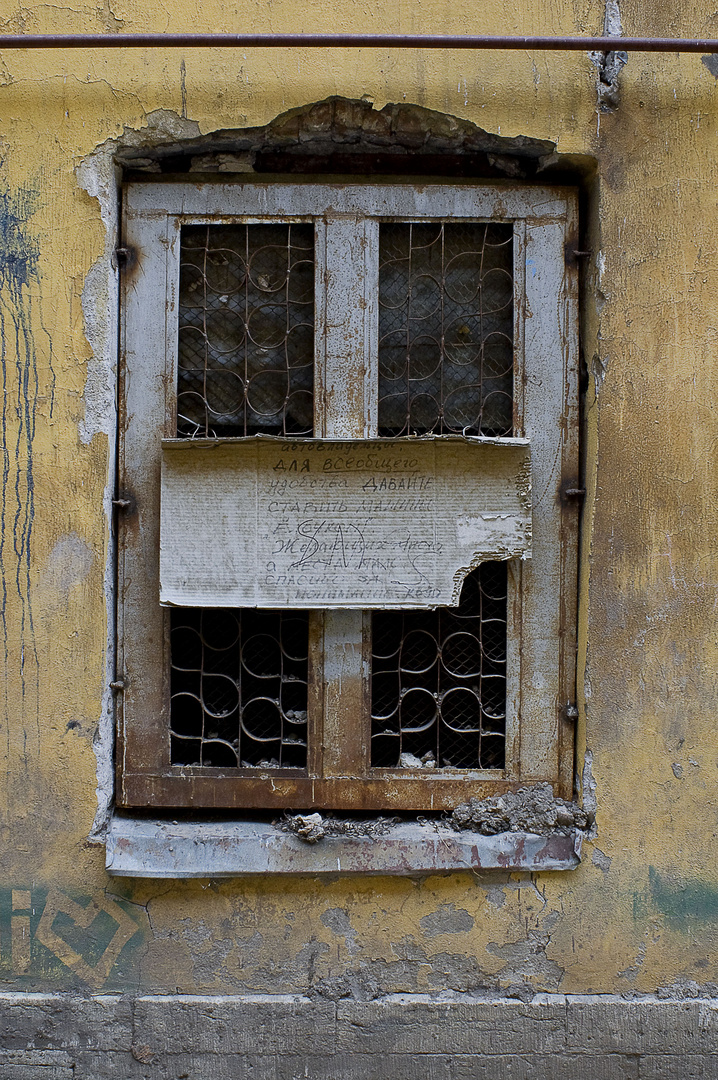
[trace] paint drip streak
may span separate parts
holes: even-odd
[[[6,540],[9,511],[13,517],[13,555],[15,584],[20,603],[20,638],[19,645],[23,727],[27,710],[28,678],[26,666],[29,657],[33,665],[33,710],[39,748],[39,689],[38,662],[31,593],[32,536],[35,508],[34,443],[39,392],[38,358],[33,330],[34,316],[31,287],[39,282],[39,244],[27,224],[37,208],[37,193],[26,188],[12,193],[7,187],[0,194],[0,354],[2,401],[0,408],[3,462],[0,498],[0,575],[3,579],[0,594],[5,676],[5,710],[9,748],[11,718],[7,693],[10,642],[7,582],[10,569]],[[50,348],[49,355],[49,373],[53,405],[55,379]],[[14,461],[8,443],[14,427]]]

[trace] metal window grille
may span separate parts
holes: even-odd
[[[177,386],[178,436],[240,436],[259,433],[311,435],[313,428],[314,301],[314,229],[306,224],[184,226],[181,236],[178,375]],[[306,613],[203,609],[173,610],[171,625],[171,764],[232,768],[307,768],[307,678],[308,634]]]
[[[513,433],[513,234],[512,225],[479,223],[386,223],[380,226],[379,277],[379,434],[390,436],[453,433],[505,436]]]
[[[485,563],[466,578],[458,607],[425,612],[374,612],[372,616],[372,742],[371,763],[372,767],[408,767],[503,768],[505,760],[507,624],[507,574],[506,563]]]
[[[479,223],[388,223],[380,226],[379,432],[385,435],[418,435],[427,433],[512,434],[513,330],[512,227]],[[185,226],[182,231],[179,322],[178,434],[185,437],[312,433],[314,256],[312,225]],[[469,575],[458,610],[372,614],[372,766],[500,767],[504,764],[506,673],[506,568],[500,563]],[[231,768],[305,768],[307,757],[307,617],[298,612],[261,613],[251,610],[194,609],[171,613],[171,763]]]
[[[312,435],[313,425],[314,290],[314,232],[312,224],[274,224],[184,226],[181,235],[178,380],[177,393],[178,418],[177,431],[180,436],[240,436],[258,433]]]
[[[570,794],[572,778],[571,730],[559,706],[574,697],[577,506],[560,498],[559,487],[578,478],[577,265],[565,257],[578,236],[578,203],[575,190],[508,183],[309,183],[252,177],[248,182],[132,182],[124,189],[122,246],[143,254],[138,267],[123,274],[118,484],[142,509],[118,520],[118,679],[118,807],[265,809],[324,807],[342,810],[438,812],[466,798],[467,769],[479,764],[491,773],[471,778],[472,793],[487,794],[540,776]],[[310,611],[306,673],[274,666],[253,690],[241,661],[243,643],[258,634],[264,611],[233,611],[234,625],[216,640],[226,613],[160,606],[160,552],[164,535],[159,512],[166,439],[249,435],[255,432],[354,440],[457,431],[494,436],[511,434],[529,436],[535,503],[531,562],[508,567],[506,696],[491,704],[488,679],[500,684],[501,658],[484,644],[480,680],[454,672],[455,686],[447,682],[447,618],[459,618],[457,610],[401,612]],[[385,618],[399,643],[425,627],[434,639],[436,663],[426,672],[377,647],[377,628]],[[172,626],[194,631],[194,655],[186,660],[178,633],[170,670],[164,671],[158,654]],[[375,630],[374,674],[394,678],[388,707],[371,707],[371,622]],[[264,248],[282,249],[283,276],[260,282],[256,262]],[[414,689],[429,690],[435,705],[422,733],[409,713]],[[474,697],[466,722],[448,715],[449,690]],[[301,702],[281,700],[283,674],[307,682]],[[212,675],[228,675],[230,701],[215,703]],[[271,716],[265,731],[250,724],[256,698]],[[178,367],[179,333],[179,424],[167,402]],[[269,783],[259,763],[280,762],[284,775]],[[261,336],[266,304],[278,337]],[[192,514],[202,513],[202,492],[189,487]],[[295,727],[308,734],[308,752],[293,740]],[[292,724],[301,712],[307,702],[307,724]],[[466,631],[478,641],[488,625]],[[301,279],[307,286],[301,296],[291,290]]]
[[[173,609],[171,616],[171,764],[229,768],[306,768],[307,755],[307,702],[308,626],[307,613],[226,609]]]

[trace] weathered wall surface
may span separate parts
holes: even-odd
[[[597,68],[586,54],[492,53],[142,50],[131,52],[5,52],[0,58],[0,567],[1,743],[0,972],[6,989],[201,994],[314,993],[332,999],[414,993],[717,994],[718,895],[715,707],[718,664],[716,509],[718,243],[716,78],[698,56],[630,55],[614,111],[597,111]],[[105,227],[112,213],[111,143],[128,132],[195,136],[215,129],[263,125],[283,110],[334,95],[418,104],[470,120],[492,132],[551,140],[562,153],[596,159],[596,173],[586,181],[587,244],[594,250],[583,281],[583,347],[589,375],[585,414],[586,499],[581,560],[578,760],[590,751],[589,796],[596,795],[598,832],[576,873],[526,876],[460,874],[423,880],[258,880],[172,884],[107,879],[102,846],[89,839],[98,808],[97,748],[108,736],[108,483],[113,475],[115,293],[101,267],[115,240]],[[598,0],[530,1],[513,10],[493,0],[476,9],[437,0],[395,5],[280,1],[267,5],[169,4],[158,10],[130,0],[96,6],[2,7],[2,30],[19,32],[213,29],[597,33],[605,12]],[[676,8],[632,0],[621,7],[625,33],[715,37],[716,12],[702,0]],[[100,769],[100,803],[108,794],[107,765]]]

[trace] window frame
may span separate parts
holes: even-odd
[[[123,191],[123,245],[132,255],[123,275],[120,372],[119,491],[132,504],[118,522],[118,673],[124,688],[118,700],[117,804],[124,808],[267,809],[303,808],[443,811],[470,796],[486,796],[529,782],[550,781],[558,795],[571,795],[574,735],[565,707],[574,701],[578,511],[562,492],[578,485],[577,262],[565,254],[577,246],[578,202],[575,189],[466,181],[305,182],[243,178],[241,182],[132,182]],[[378,236],[380,220],[463,220],[514,223],[514,434],[532,442],[533,558],[509,563],[506,766],[503,770],[440,770],[370,769],[369,611],[334,609],[310,616],[309,749],[307,770],[226,769],[169,764],[169,609],[159,607],[159,510],[161,441],[175,436],[180,228],[185,224],[315,221],[315,438],[362,439],[377,433],[377,360]],[[318,677],[322,666],[333,678]],[[332,410],[332,397],[344,406]]]

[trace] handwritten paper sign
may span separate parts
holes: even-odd
[[[234,440],[164,440],[161,504],[160,599],[164,605],[321,608],[425,608],[458,603],[463,577],[482,560],[529,556],[531,527],[530,450],[527,441],[448,437],[397,440],[377,439],[354,441],[299,439],[295,441],[261,436]]]

